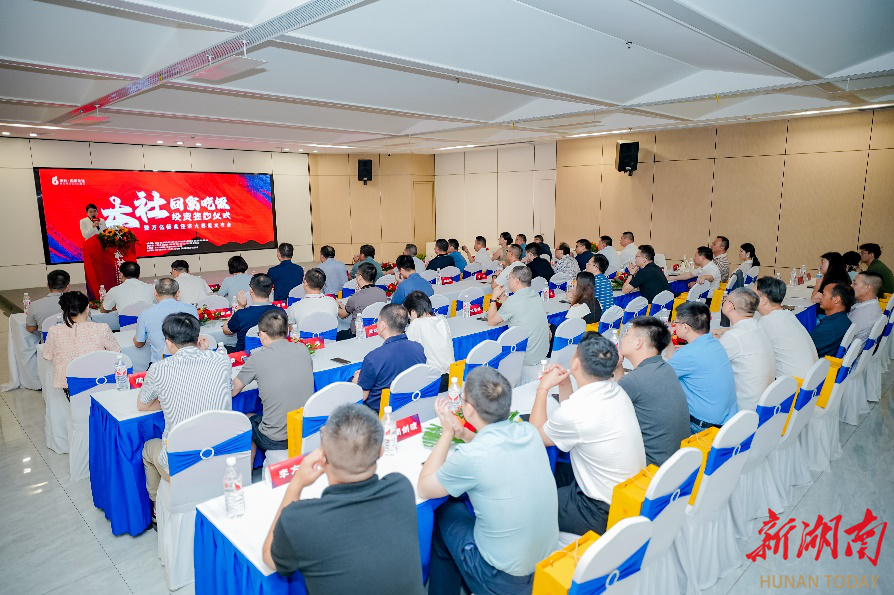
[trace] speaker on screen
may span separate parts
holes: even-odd
[[[358,180],[363,181],[365,186],[368,181],[372,180],[372,159],[358,159]]]
[[[631,175],[637,170],[639,142],[617,141],[616,148],[616,158],[615,163],[617,171]]]

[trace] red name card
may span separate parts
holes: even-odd
[[[487,280],[488,276],[486,271],[482,271],[476,273],[474,278],[477,280]]]
[[[132,389],[141,388],[142,386],[147,372],[142,372],[138,373],[134,373],[129,375],[129,382]]]
[[[312,346],[316,349],[322,349],[325,347],[324,340],[318,337],[313,337],[309,338],[302,338],[298,340],[301,343]]]
[[[244,365],[246,359],[250,355],[245,351],[238,352],[230,353],[228,355],[231,360],[232,367],[239,367]]]
[[[210,284],[209,287],[212,291],[213,292],[217,292],[220,290],[221,286],[220,284]]]
[[[442,285],[446,285],[453,284],[453,282],[454,282],[452,277],[442,277],[441,279],[441,283]]]
[[[365,327],[366,337],[373,337],[378,336],[378,333],[377,324],[373,324]]]
[[[548,294],[550,299],[555,298],[555,292],[553,289],[549,289],[549,290]]]
[[[472,316],[479,315],[483,312],[483,308],[481,304],[474,303],[470,303],[470,313]]]
[[[290,482],[292,477],[298,469],[306,455],[300,455],[281,462],[269,465],[267,466],[269,480],[271,487],[275,488],[286,484]]]
[[[215,315],[219,315],[220,318],[227,318],[231,317],[233,312],[231,308],[221,308],[217,309],[208,309],[208,312]]]
[[[283,309],[287,309],[288,305],[287,300],[281,300],[279,301],[274,301],[273,300],[272,305],[279,307]]]
[[[413,415],[402,419],[396,422],[396,430],[398,442],[422,432],[422,425],[418,414]]]

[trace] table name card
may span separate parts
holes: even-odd
[[[452,277],[442,277],[441,280],[441,284],[444,285],[449,285],[454,283],[452,282],[454,282]]]
[[[133,389],[141,388],[144,382],[145,377],[147,372],[142,372],[138,373],[133,373],[129,375],[129,379],[130,387]]]
[[[244,365],[245,361],[250,355],[245,351],[241,351],[239,352],[229,353],[228,356],[230,358],[232,367],[239,367]]]
[[[271,487],[274,488],[284,485],[290,482],[292,477],[298,469],[306,455],[300,455],[281,462],[268,465],[268,480]]]
[[[475,274],[474,278],[479,281],[483,280],[487,280],[488,278],[487,272],[483,271],[475,273]]]
[[[482,314],[483,310],[483,308],[481,304],[473,303],[470,306],[470,316],[474,316]]]
[[[287,309],[288,305],[287,300],[281,300],[279,301],[274,301],[273,300],[272,305],[279,307],[283,309]]]
[[[378,336],[378,331],[377,324],[374,324],[364,327],[365,329],[366,337],[373,337]]]
[[[398,442],[422,432],[422,425],[418,414],[413,415],[396,421],[396,432]]]
[[[317,337],[311,337],[309,338],[302,338],[298,340],[301,343],[306,345],[311,346],[315,349],[323,349],[325,346],[324,339]]]

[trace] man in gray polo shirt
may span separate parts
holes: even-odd
[[[506,299],[504,287],[498,284],[494,289],[487,316],[489,326],[520,326],[530,333],[524,360],[522,382],[537,380],[539,372],[539,363],[547,357],[550,341],[550,333],[546,313],[543,302],[538,293],[531,289],[532,272],[527,266],[513,268],[508,276],[508,288],[514,294]],[[497,301],[502,303],[500,309],[496,305]]]
[[[26,318],[26,330],[32,333],[39,332],[44,321],[51,316],[61,313],[61,308],[59,302],[61,295],[69,289],[70,279],[69,273],[63,270],[53,270],[47,276],[47,286],[50,291],[48,295],[32,302],[29,306]]]
[[[660,355],[671,342],[671,333],[662,321],[654,317],[640,317],[632,320],[619,344],[620,356],[629,360],[635,369],[622,377],[618,383],[628,395],[634,407],[642,434],[647,464],[661,465],[680,448],[680,442],[690,436],[689,411],[685,394],[674,370]]]
[[[258,324],[258,335],[263,347],[252,353],[233,382],[233,396],[237,395],[247,385],[257,380],[263,413],[250,417],[252,428],[252,459],[257,450],[284,450],[288,449],[287,428],[287,413],[303,407],[314,391],[314,384],[312,359],[305,345],[287,341],[288,321],[286,313],[278,308],[265,311],[260,317]]]

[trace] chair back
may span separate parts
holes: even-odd
[[[436,417],[435,406],[435,401],[439,393],[442,371],[426,364],[416,364],[396,376],[391,385],[388,405],[392,407],[392,419],[396,420],[413,415],[418,414],[421,422]],[[380,416],[384,417],[384,401],[382,401]]]
[[[575,569],[569,594],[600,593],[607,595],[623,595],[635,593],[638,580],[638,576],[653,535],[653,526],[650,520],[640,516],[623,519],[609,529],[587,549],[581,557]]]
[[[226,459],[231,456],[236,457],[236,470],[242,474],[243,488],[251,484],[251,423],[243,413],[232,411],[206,411],[179,423],[170,430],[167,441],[168,460],[171,476],[171,494],[172,512],[184,512],[199,503],[222,494],[222,479],[227,468]]]
[[[549,289],[554,290],[559,290],[565,292],[568,288],[569,278],[561,273],[555,273],[550,279],[548,285]]]
[[[481,287],[476,287],[469,287],[461,291],[456,301],[456,308],[455,315],[462,316],[461,311],[462,313],[467,303],[473,306],[477,306],[481,309],[479,313],[478,308],[474,308],[479,314],[483,313],[484,293],[484,289]]]
[[[492,340],[485,340],[474,346],[467,356],[464,372],[464,380],[470,372],[470,371],[478,367],[485,366],[496,368],[498,367],[502,353],[501,345],[496,341]]]
[[[436,285],[437,276],[437,272],[432,270],[425,270],[423,271],[419,271],[420,276],[431,283],[432,285]]]
[[[250,353],[255,350],[261,348],[262,344],[259,337],[259,330],[257,324],[246,331],[244,350],[248,353]]]
[[[337,336],[338,319],[335,315],[329,312],[315,312],[303,318],[298,325],[299,337],[303,339],[312,338],[320,338],[326,341],[335,341]]]
[[[649,302],[644,296],[638,296],[629,302],[625,308],[622,323],[626,324],[634,318],[646,315],[649,307]]]
[[[63,324],[63,318],[61,313],[55,314],[45,319],[41,325],[42,337],[42,341],[46,342],[47,337],[49,329],[58,324]]]
[[[760,266],[754,266],[745,273],[744,279],[743,286],[747,286],[750,285],[756,281],[760,273]]]
[[[663,310],[667,311],[669,316],[673,308],[674,294],[669,290],[664,290],[653,298],[649,312],[649,316],[656,316]]]
[[[135,329],[138,319],[139,314],[144,310],[152,306],[152,304],[147,302],[138,302],[125,307],[118,311],[119,330]],[[223,307],[227,307],[230,305],[226,302],[226,298],[223,298],[225,303]],[[217,297],[221,296],[213,296]]]
[[[434,313],[442,316],[449,317],[450,313],[451,300],[443,295],[435,294],[429,297]]]
[[[855,337],[857,328],[852,323],[848,328],[843,336],[835,357],[842,359],[849,348]]]
[[[535,292],[542,295],[542,292],[547,291],[549,283],[545,278],[541,277],[534,277],[531,281],[530,288]]]
[[[777,448],[782,437],[784,425],[795,400],[798,390],[797,382],[790,376],[782,376],[769,385],[762,394],[755,411],[758,416],[758,423],[745,466],[742,472],[747,472],[760,466],[771,451]]]
[[[303,283],[291,289],[287,297],[287,305],[290,306],[304,298],[306,295],[306,291],[304,288]]]
[[[396,276],[393,274],[385,274],[375,282],[375,286],[387,291],[388,284],[396,283]]]
[[[227,308],[231,305],[227,298],[216,294],[212,294],[203,298],[199,303],[199,307],[203,307],[215,310],[220,309]],[[119,313],[119,325],[120,323],[121,313]],[[150,306],[148,304],[143,309]]]
[[[448,266],[440,270],[440,274],[441,278],[443,284],[449,284],[458,282],[461,278],[461,273],[458,267],[454,266]]]
[[[300,410],[302,422],[300,436],[301,442],[296,450],[300,453],[307,453],[319,447],[320,443],[320,437],[319,432],[331,413],[340,405],[363,402],[363,390],[356,384],[352,382],[334,382],[314,393]]]
[[[119,353],[110,351],[96,351],[74,358],[66,367],[66,374],[69,391],[72,423],[78,425],[87,425],[89,421],[89,414],[91,395],[96,392],[116,388],[115,373],[115,366]],[[128,374],[133,373],[133,365],[131,360],[127,355],[123,355],[123,361],[128,370]]]
[[[720,428],[710,449],[695,502],[687,512],[691,514],[702,514],[708,516],[715,514],[717,510],[726,505],[746,462],[757,425],[758,419],[757,413],[753,411],[739,411]]]
[[[567,368],[576,349],[581,340],[586,329],[586,322],[581,318],[569,318],[564,321],[557,327],[553,341],[551,363],[559,363]]]
[[[853,373],[860,374],[867,368],[879,339],[884,331],[887,322],[886,317],[882,316],[872,325],[868,338],[865,340],[862,351],[858,359],[856,370]]]
[[[341,298],[346,299],[352,295],[356,292],[358,288],[357,284],[356,279],[349,279],[343,286],[341,292]]]
[[[891,339],[890,337],[891,333],[894,328],[894,310],[885,310],[886,320],[886,324],[877,348],[875,353],[875,357],[887,357],[889,352],[885,351],[889,349],[888,343]]]
[[[853,339],[842,360],[841,365],[837,374],[825,408],[829,412],[826,414],[833,414],[837,418],[838,414],[837,412],[840,405],[844,390],[849,382],[851,376],[851,372],[857,359],[862,351],[862,342]]]
[[[624,309],[616,305],[614,305],[606,310],[602,315],[599,322],[598,331],[600,333],[604,333],[611,329],[620,329],[621,325],[621,321],[624,314]]]
[[[677,536],[684,521],[689,498],[692,493],[701,466],[702,452],[694,448],[683,448],[674,453],[657,471],[647,487],[640,514],[653,522],[653,535],[644,562],[645,566],[662,557],[672,545]]]
[[[779,445],[779,449],[784,448],[798,440],[799,435],[814,415],[817,402],[830,367],[830,362],[824,358],[820,358],[807,372],[795,399],[792,410]]]
[[[464,279],[475,276],[478,273],[483,271],[486,272],[481,263],[476,262],[472,262],[467,264],[467,265],[462,273],[462,278]]]
[[[368,327],[377,324],[380,312],[386,304],[385,302],[378,302],[369,305],[362,310],[361,315],[364,327]]]
[[[667,266],[666,258],[665,254],[661,253],[655,253],[655,257],[653,262],[663,271],[665,271]]]
[[[487,261],[481,261],[482,268],[488,275],[492,275],[497,272],[497,270],[501,268],[500,264],[491,260]]]
[[[702,303],[705,303],[710,290],[710,283],[706,281],[706,282],[694,286],[688,291],[687,301],[698,301]]]
[[[732,290],[736,288],[736,284],[738,280],[738,275],[731,274],[726,284],[723,295],[726,296],[730,294]]]
[[[527,346],[527,342],[530,335],[529,331],[521,327],[514,326],[507,329],[499,336],[497,340],[501,347],[502,354],[502,358],[499,363],[498,369],[507,379],[511,386],[515,387],[520,382]]]

